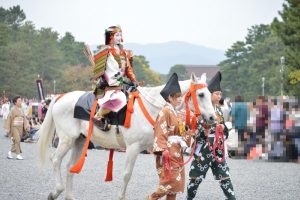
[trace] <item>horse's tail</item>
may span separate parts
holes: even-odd
[[[38,144],[39,154],[39,159],[42,167],[45,163],[46,157],[48,157],[47,152],[48,148],[49,150],[49,145],[50,141],[52,141],[54,135],[55,129],[55,125],[53,119],[52,113],[53,107],[56,101],[55,97],[51,102],[49,106],[44,120],[38,132],[39,136]]]

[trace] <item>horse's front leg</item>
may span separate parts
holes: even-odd
[[[134,143],[129,146],[127,146],[126,151],[126,156],[125,171],[123,177],[123,184],[120,195],[119,196],[120,200],[125,200],[125,195],[128,183],[131,177],[135,162],[139,153],[140,153],[141,149],[139,144],[138,143]]]

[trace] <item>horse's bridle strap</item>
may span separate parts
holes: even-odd
[[[195,117],[199,117],[197,116],[201,115],[200,109],[197,101],[196,92],[199,88],[200,89],[207,87],[207,85],[205,84],[194,84],[196,85],[191,84],[190,87],[190,88],[185,97],[186,111],[186,124],[189,125],[190,125],[190,110],[188,102],[191,95],[193,103],[193,105],[194,103],[195,113],[192,120],[192,129],[195,129],[196,123]]]

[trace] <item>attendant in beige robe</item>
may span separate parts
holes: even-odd
[[[184,162],[183,157],[183,153],[190,143],[190,131],[186,131],[184,124],[180,116],[178,111],[176,111],[176,107],[181,104],[182,99],[181,96],[181,90],[178,82],[178,78],[175,72],[170,78],[167,84],[161,92],[161,94],[167,102],[164,108],[158,114],[154,127],[154,139],[153,152],[156,157],[156,167],[159,178],[159,185],[156,191],[151,196],[147,196],[149,200],[154,200],[159,199],[165,196],[167,200],[172,200],[176,199],[176,193],[184,193],[185,183],[185,173],[184,166],[181,164]]]
[[[19,95],[13,99],[14,106],[10,112],[8,116],[7,121],[8,135],[12,142],[11,149],[8,153],[7,157],[8,159],[12,159],[13,157],[12,153],[16,154],[16,158],[19,160],[23,160],[23,158],[21,155],[22,152],[20,144],[22,136],[24,130],[28,132],[29,130],[29,124],[22,110],[22,101]]]

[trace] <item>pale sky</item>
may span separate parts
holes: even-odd
[[[42,27],[50,27],[62,36],[68,31],[72,33],[77,41],[81,41],[91,45],[104,43],[104,30],[111,25],[120,25],[123,31],[123,37],[125,43],[131,42],[143,44],[173,41],[183,41],[208,47],[218,49],[225,50],[238,40],[244,40],[247,33],[247,29],[256,24],[268,24],[272,21],[274,17],[278,17],[278,11],[282,9],[283,0],[0,0],[0,6],[7,8],[14,5],[20,5],[26,14],[27,20],[32,21],[38,29]]]

